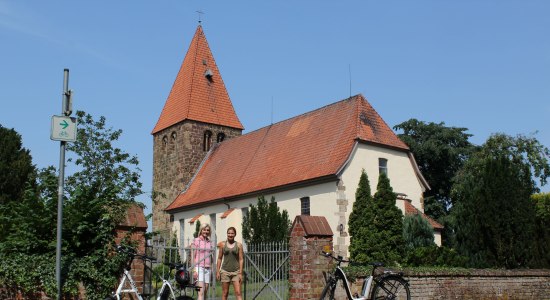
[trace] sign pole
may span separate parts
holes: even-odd
[[[57,227],[57,237],[56,260],[56,269],[57,291],[57,299],[62,300],[62,287],[61,264],[62,233],[63,204],[65,157],[65,153],[66,141],[60,141],[60,157],[59,168],[58,191],[58,204]],[[68,85],[69,71],[68,69],[64,69],[63,97],[62,98],[62,115],[70,115],[70,111],[68,108],[70,104]]]

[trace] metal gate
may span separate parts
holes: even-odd
[[[255,299],[289,299],[289,256],[288,243],[268,243],[244,245],[244,268],[245,276],[242,288],[242,295],[244,300]],[[147,241],[146,251],[149,256],[156,257],[157,263],[146,265],[144,289],[144,293],[154,297],[156,293],[155,282],[159,280],[157,276],[170,279],[172,274],[167,273],[168,269],[162,266],[164,262],[184,262],[191,270],[194,266],[191,258],[193,249],[189,248],[190,241],[186,241],[178,245],[174,237],[167,237],[155,236]],[[210,285],[207,292],[207,299],[221,299],[221,285],[216,280],[215,271],[213,271]],[[212,270],[216,269],[217,249],[213,248],[201,250],[211,250],[212,264]],[[235,299],[232,286],[230,288],[229,299]],[[155,276],[147,270],[155,270]]]
[[[244,256],[245,282],[244,280],[243,299],[289,299],[289,256],[288,243],[276,243],[249,244],[245,246]]]
[[[156,235],[147,240],[146,251],[148,255],[156,258],[156,262],[153,263],[149,262],[145,269],[144,280],[144,294],[152,296],[151,300],[157,298],[153,297],[158,293],[159,281],[165,279],[173,281],[174,272],[167,267],[164,263],[182,263],[186,266],[188,270],[193,270],[195,266],[194,258],[194,251],[202,251],[210,254],[205,254],[203,260],[208,256],[211,260],[211,269],[216,270],[215,244],[213,242],[211,248],[207,248],[200,245],[196,246],[191,246],[191,239],[178,244],[175,237],[165,237],[161,235]],[[217,287],[215,271],[210,278],[210,284],[206,293],[208,299],[219,299],[221,294],[216,291],[222,289]],[[191,292],[191,297],[196,298],[196,292],[187,290],[186,292]]]

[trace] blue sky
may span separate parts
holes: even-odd
[[[512,135],[539,132],[535,135],[545,146],[550,147],[550,17],[550,1],[508,1],[504,0],[422,1],[200,1],[194,0],[150,1],[60,1],[0,0],[0,125],[19,131],[37,166],[59,165],[59,143],[50,140],[50,117],[60,114],[64,67],[70,69],[70,88],[74,90],[74,110],[84,110],[96,117],[105,116],[109,125],[124,132],[117,146],[140,158],[144,190],[152,189],[152,130],[164,104],[198,23],[198,10],[203,11],[202,24],[236,111],[247,132],[346,98],[351,94],[362,93],[391,127],[412,118],[468,128],[474,143],[481,145],[491,133],[500,132]]]

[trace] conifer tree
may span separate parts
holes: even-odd
[[[243,216],[243,221],[242,225],[243,229],[243,239],[249,244],[255,244],[267,242],[274,242],[287,241],[290,227],[290,222],[287,210],[280,211],[273,196],[269,204],[262,195],[258,198],[257,205],[250,205],[248,213]]]
[[[196,223],[195,228],[195,232],[193,233],[193,237],[196,238],[200,235],[200,230],[201,224],[200,220],[197,220]]]
[[[534,230],[535,208],[530,196],[532,190],[530,173],[527,166],[512,162],[506,157],[502,155],[491,157],[478,158],[468,162],[460,184],[456,186],[454,193],[459,201],[455,211],[457,226],[456,230],[457,248],[461,254],[469,258],[472,267],[500,267],[510,268],[527,267],[534,251],[534,243],[533,238]]]
[[[356,252],[355,260],[359,262],[367,262],[378,261],[386,263],[388,265],[393,265],[400,261],[404,246],[403,237],[403,219],[402,212],[396,206],[396,196],[385,173],[381,173],[379,179],[376,192],[373,198],[373,205],[367,208],[367,215],[370,219],[364,227],[359,228],[357,235],[361,248],[357,248]]]
[[[422,218],[421,214],[416,214],[412,215],[408,215],[404,217],[403,226],[403,236],[406,249],[410,250],[421,247],[435,246],[434,239],[433,228],[426,219]]]
[[[365,227],[372,222],[373,208],[373,202],[368,177],[364,169],[362,171],[355,195],[355,200],[352,211],[349,218],[348,225],[348,231],[351,236],[350,247],[350,255],[353,260],[361,260],[360,255],[364,250],[365,245],[362,237],[359,233],[361,228]]]
[[[401,260],[404,244],[402,232],[403,230],[403,215],[400,209],[396,205],[396,195],[391,187],[389,179],[385,173],[381,173],[378,180],[377,191],[373,198],[375,208],[374,225],[377,235],[371,248],[373,259],[384,262],[390,265],[396,263]]]

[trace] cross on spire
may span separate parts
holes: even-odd
[[[199,18],[198,23],[201,24],[201,15],[205,14],[204,13],[203,11],[199,10],[195,12],[199,13],[198,14],[198,20]]]

